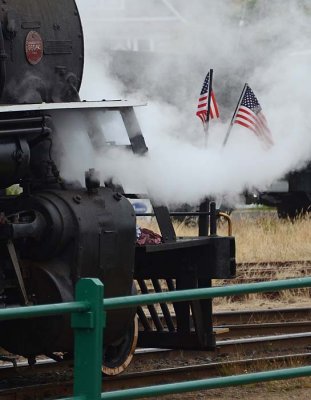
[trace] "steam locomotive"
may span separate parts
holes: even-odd
[[[287,218],[294,219],[299,216],[304,215],[311,212],[311,162],[304,169],[291,172],[285,176],[282,181],[274,183],[267,191],[259,193],[257,198],[259,203],[269,206],[276,207],[279,218]]]
[[[124,101],[80,102],[79,91],[83,71],[84,53],[83,33],[78,10],[74,0],[7,0],[1,2],[0,18],[0,186],[2,193],[0,201],[0,308],[73,301],[75,284],[81,277],[96,277],[104,282],[106,297],[131,295],[139,288],[144,293],[148,291],[147,281],[152,282],[155,291],[161,291],[164,281],[168,290],[211,286],[211,278],[230,278],[235,274],[235,246],[233,237],[218,237],[216,233],[217,210],[203,203],[199,215],[199,236],[195,238],[177,238],[167,208],[162,205],[154,205],[154,211],[161,232],[162,242],[156,245],[149,244],[136,246],[136,215],[129,199],[138,198],[138,194],[126,194],[122,188],[109,183],[101,186],[97,173],[91,168],[85,172],[85,184],[63,180],[59,162],[67,149],[62,145],[67,139],[78,140],[79,132],[84,122],[88,139],[95,149],[107,147],[96,117],[114,111],[121,115],[129,140],[128,150],[141,155],[148,151],[134,111],[135,104]],[[212,322],[212,305],[210,300],[172,304],[177,318],[174,322],[168,304],[160,304],[164,317],[161,321],[157,307],[112,311],[108,312],[103,364],[104,373],[111,374],[121,372],[129,363],[138,340],[139,346],[209,349],[215,346]],[[9,352],[27,357],[30,364],[35,363],[38,355],[43,354],[61,360],[72,355],[73,337],[68,316],[59,316],[0,322],[0,347]],[[4,195],[5,189],[14,184],[19,184],[23,193],[13,196]],[[80,127],[70,127],[67,121],[79,121]],[[137,314],[141,322],[138,336]]]

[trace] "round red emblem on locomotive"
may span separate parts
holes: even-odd
[[[39,33],[35,31],[31,31],[27,34],[25,42],[25,49],[26,57],[29,63],[33,65],[34,65],[40,62],[42,58],[43,54],[43,41]]]

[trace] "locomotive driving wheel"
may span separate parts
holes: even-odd
[[[127,333],[120,341],[118,344],[110,345],[106,346],[104,350],[102,371],[105,375],[112,376],[117,375],[123,372],[127,367],[130,363],[133,357],[136,348],[138,337],[138,319],[136,314]]]

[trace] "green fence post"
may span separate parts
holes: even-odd
[[[90,311],[82,313],[73,313],[71,323],[75,336],[74,363],[74,396],[78,398],[82,398],[86,400],[99,400],[101,397],[101,388],[102,376],[101,371],[103,347],[103,329],[105,321],[105,316],[103,308],[103,285],[100,280],[87,278],[79,281],[76,286],[76,301],[87,301],[90,305]]]

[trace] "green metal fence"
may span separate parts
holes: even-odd
[[[61,400],[138,399],[144,397],[161,396],[166,394],[181,393],[206,389],[234,386],[266,381],[311,376],[311,366],[278,370],[216,378],[161,385],[118,391],[101,393],[102,378],[101,369],[103,346],[103,329],[105,325],[105,314],[107,310],[117,309],[168,301],[175,302],[228,296],[232,295],[265,292],[287,289],[311,287],[311,277],[259,283],[177,291],[107,299],[103,299],[104,288],[101,282],[97,279],[86,278],[79,281],[76,288],[76,301],[67,303],[11,308],[0,310],[0,320],[35,317],[72,313],[72,326],[75,336],[74,375],[74,397]]]

